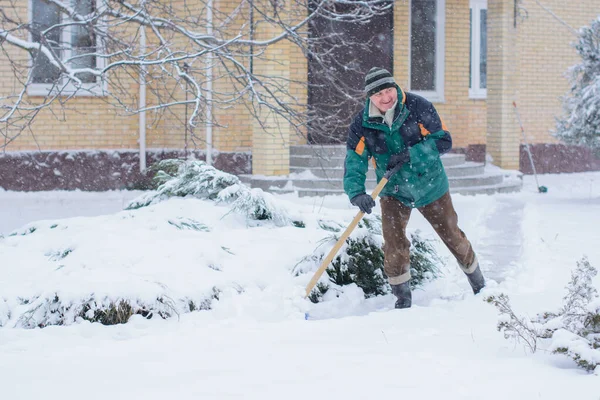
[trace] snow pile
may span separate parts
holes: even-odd
[[[551,342],[546,346],[548,350],[554,353],[566,354],[576,362],[578,366],[589,371],[595,370],[600,367],[600,325],[600,297],[592,281],[597,276],[597,271],[585,256],[577,265],[566,288],[567,292],[563,299],[563,305],[558,312],[542,312],[532,319],[519,316],[512,308],[509,298],[505,294],[491,295],[486,298],[487,302],[494,305],[500,311],[500,317],[497,328],[504,333],[505,338],[524,343],[529,351],[535,353],[542,342]]]
[[[32,223],[0,240],[0,257],[4,277],[0,282],[0,326],[30,327],[72,323],[80,318],[100,320],[99,310],[112,309],[112,313],[171,316],[199,309],[209,309],[222,291],[231,287],[240,292],[252,287],[266,286],[273,280],[284,280],[292,294],[291,287],[302,284],[302,279],[295,283],[290,273],[295,261],[313,250],[314,243],[307,235],[318,237],[319,231],[290,227],[277,227],[270,220],[249,227],[245,216],[234,212],[230,207],[209,201],[193,199],[173,199],[147,207],[119,212],[113,215]]]
[[[248,313],[262,303],[263,309],[275,306],[268,318],[292,316],[302,319],[309,304],[302,296],[304,286],[338,239],[331,233],[348,224],[348,210],[324,210],[317,216],[308,205],[300,206],[257,189],[249,189],[232,176],[197,161],[162,164],[176,169],[156,190],[132,201],[128,209],[112,215],[31,223],[1,239],[0,244],[3,278],[0,282],[0,326],[29,328],[71,324],[83,320],[113,324],[127,322],[132,315],[167,318],[198,310],[211,310],[218,303],[222,310],[237,316],[243,308]],[[353,243],[359,243],[366,237],[380,259],[378,264],[371,263],[367,273],[351,275],[347,262],[348,245],[339,253],[337,272],[345,275],[345,280],[337,282],[334,298],[343,297],[346,290],[359,300],[374,295],[385,295],[390,290],[382,273],[381,230],[379,218],[368,217],[349,239]],[[328,277],[325,273],[321,286],[327,285]],[[355,282],[362,288],[349,287]]]

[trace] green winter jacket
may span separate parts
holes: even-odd
[[[388,182],[378,196],[393,196],[409,207],[418,208],[429,204],[438,199],[449,190],[448,180],[439,155],[451,150],[452,142],[451,137],[433,105],[423,97],[402,91],[398,86],[398,99],[391,128],[384,122],[383,117],[369,117],[370,99],[366,101],[365,108],[357,114],[349,129],[345,162],[344,189],[350,199],[361,193],[365,193],[365,183],[369,159],[376,168],[377,183],[381,180],[386,171],[391,154],[399,153],[408,147],[410,155],[410,162],[406,163]]]

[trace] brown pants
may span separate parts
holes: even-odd
[[[410,242],[406,236],[406,229],[412,209],[393,197],[381,197],[382,219],[382,226],[384,241],[384,269],[388,277],[390,284],[394,285],[404,283],[410,279]],[[417,209],[432,226],[441,239],[456,258],[462,269],[466,271],[474,264],[475,256],[471,244],[464,233],[458,226],[458,218],[448,191],[439,199],[430,204]]]

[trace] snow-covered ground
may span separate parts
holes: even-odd
[[[570,359],[541,350],[533,355],[496,331],[497,310],[483,301],[484,294],[507,293],[515,309],[527,316],[558,308],[565,293],[564,288],[577,261],[586,254],[591,264],[600,269],[600,173],[541,175],[539,183],[550,188],[547,194],[538,194],[534,179],[527,175],[522,193],[490,196],[453,196],[460,223],[479,255],[490,285],[480,297],[471,295],[466,280],[442,244],[435,246],[447,262],[443,276],[415,293],[413,309],[392,310],[393,296],[363,300],[359,288],[349,286],[340,296],[315,305],[302,299],[303,288],[311,274],[294,276],[291,272],[302,257],[312,253],[329,233],[318,228],[318,221],[350,221],[356,212],[342,196],[298,198],[293,195],[277,196],[278,202],[306,224],[305,228],[265,225],[251,226],[224,206],[205,201],[175,199],[135,211],[117,211],[136,194],[116,192],[101,194],[72,192],[32,193],[0,192],[0,280],[0,371],[0,391],[2,399],[230,399],[365,399],[370,398],[471,399],[600,399],[600,376],[583,372]],[[134,316],[126,325],[106,326],[79,321],[68,326],[52,326],[41,329],[13,329],[22,313],[33,305],[17,303],[18,296],[37,300],[57,295],[65,302],[78,300],[93,293],[97,298],[133,298],[143,303],[168,298],[181,315],[164,320]],[[180,313],[183,301],[201,302],[215,286],[223,290],[210,311]],[[416,211],[408,229],[420,229],[425,237],[435,238],[434,232]],[[198,222],[197,230],[176,228]],[[600,289],[600,276],[593,283]]]

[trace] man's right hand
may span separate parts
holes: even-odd
[[[356,196],[351,199],[351,203],[355,206],[356,206],[363,212],[369,214],[371,213],[372,209],[375,205],[376,204],[372,197],[367,194],[363,193]]]
[[[410,161],[410,155],[409,150],[408,148],[397,154],[393,154],[390,158],[387,168],[387,172],[391,170],[397,166],[401,166]]]

